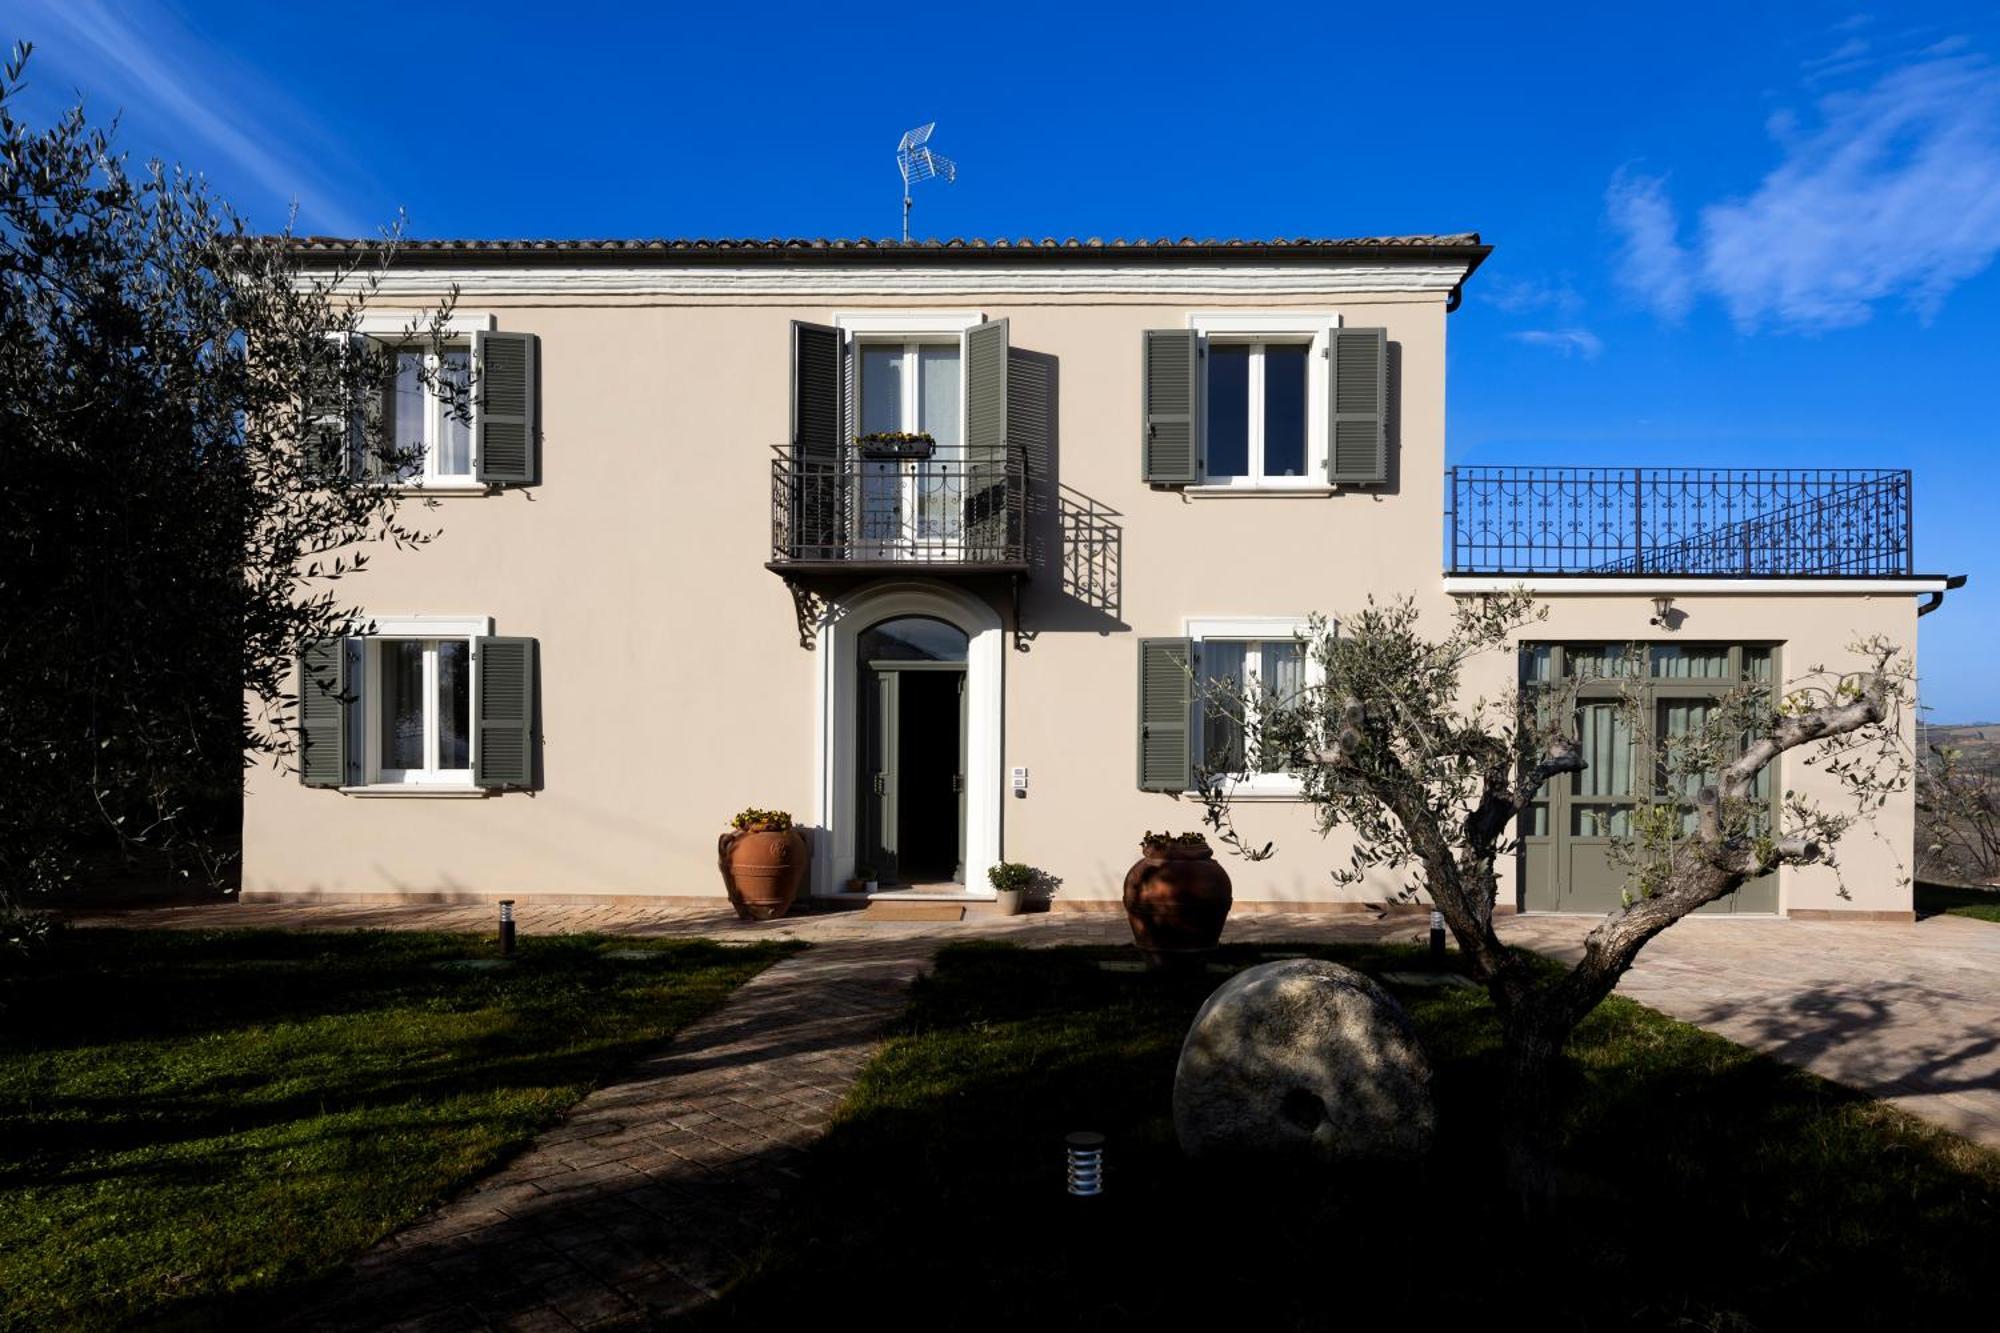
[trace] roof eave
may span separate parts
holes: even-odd
[[[751,246],[603,245],[470,246],[401,249],[390,260],[394,266],[433,269],[699,267],[946,267],[972,265],[1173,265],[1195,263],[1306,265],[1334,262],[1465,263],[1468,278],[1493,250],[1488,244],[1475,242],[1446,244],[1345,244],[1003,245],[901,246],[896,244],[832,246]],[[294,243],[300,262],[308,268],[328,268],[365,261],[382,252],[376,243],[309,239]]]

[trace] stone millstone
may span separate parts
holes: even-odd
[[[1428,1149],[1435,1126],[1430,1065],[1401,1006],[1373,980],[1355,970],[1319,959],[1292,959],[1249,967],[1219,988],[1204,1004],[1185,1039],[1177,1068],[1173,1104],[1176,1132],[1183,1151],[1194,1157],[1253,1156],[1323,1164],[1415,1158]]]

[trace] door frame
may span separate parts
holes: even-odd
[[[992,899],[985,872],[1001,859],[1004,805],[1003,756],[1006,637],[1001,616],[989,602],[969,591],[939,582],[895,580],[872,584],[826,606],[816,631],[815,789],[811,892],[818,897],[838,894],[856,865],[858,833],[859,634],[874,623],[902,616],[925,616],[946,621],[968,636],[965,668],[965,817],[963,845],[965,897]]]
[[[1606,676],[1585,686],[1575,701],[1580,706],[1616,703],[1630,689],[1638,694],[1646,713],[1645,734],[1633,738],[1633,781],[1651,788],[1656,780],[1656,757],[1649,743],[1662,702],[1715,699],[1744,681],[1744,650],[1757,649],[1769,654],[1769,688],[1782,691],[1784,643],[1775,640],[1635,639],[1624,642],[1641,650],[1636,676]],[[1612,834],[1581,835],[1571,832],[1572,814],[1582,805],[1614,810],[1634,808],[1640,796],[1580,798],[1572,793],[1578,774],[1553,777],[1529,811],[1522,814],[1515,853],[1517,910],[1548,914],[1601,915],[1611,907],[1575,905],[1574,854],[1607,852],[1615,840]],[[1722,678],[1653,676],[1651,648],[1701,647],[1727,649],[1730,673]],[[1697,910],[1705,914],[1764,916],[1783,915],[1784,881],[1777,871]],[[1619,643],[1611,639],[1521,639],[1514,647],[1521,688],[1527,690],[1526,655],[1530,648],[1549,648],[1551,680],[1565,680],[1569,651]],[[1772,827],[1781,817],[1781,772],[1767,769]],[[1544,831],[1530,834],[1525,827],[1531,813]],[[1531,867],[1530,856],[1539,856],[1540,867]]]
[[[881,660],[861,663],[861,680],[876,685],[875,708],[881,708],[885,696],[893,713],[874,715],[888,778],[881,818],[888,827],[887,839],[900,844],[904,775],[900,772],[902,677],[907,674],[948,674],[957,680],[953,757],[955,776],[954,879],[963,888],[966,859],[966,744],[968,701],[966,690],[967,663],[901,660]],[[860,763],[870,749],[861,724],[870,719],[867,691],[858,689],[856,800],[854,819],[859,832],[867,832],[871,821],[864,808],[870,796],[865,764]],[[893,851],[900,861],[900,845]],[[864,849],[857,845],[857,859]]]

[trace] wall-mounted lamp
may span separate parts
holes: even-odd
[[[1655,613],[1648,623],[1671,631],[1675,628],[1673,617],[1674,598],[1668,596],[1658,596],[1653,599]]]

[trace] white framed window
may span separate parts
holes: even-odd
[[[386,482],[394,485],[446,490],[484,488],[478,478],[477,443],[469,416],[457,413],[433,385],[439,381],[465,388],[471,383],[473,334],[495,331],[498,320],[491,313],[456,311],[440,329],[441,347],[419,339],[424,337],[424,315],[394,311],[369,311],[360,318],[356,331],[391,346],[395,371],[382,403],[382,434],[396,448],[420,454]],[[424,383],[427,371],[433,384]]]
[[[418,454],[394,474],[393,481],[406,486],[462,486],[478,484],[470,414],[456,409],[436,387],[442,383],[456,386],[461,408],[471,381],[471,351],[468,344],[447,344],[440,350],[408,346],[396,348],[393,384],[385,395],[383,423],[386,440],[393,448]]]
[[[1204,482],[1213,485],[1298,485],[1308,480],[1309,341],[1257,341],[1211,338],[1206,349],[1206,391],[1204,397]]]
[[[370,784],[417,784],[472,785],[472,641],[468,638],[422,639],[372,636],[364,641],[366,683],[363,690],[366,768]]]
[[[1233,796],[1296,798],[1302,786],[1296,775],[1285,770],[1279,757],[1261,753],[1256,723],[1260,710],[1293,700],[1319,674],[1307,651],[1307,623],[1302,619],[1276,618],[1189,620],[1186,630],[1194,645],[1196,686],[1199,700],[1195,713],[1194,758],[1197,767],[1221,779]]]
[[[360,734],[361,782],[366,789],[473,789],[477,710],[474,659],[477,640],[491,633],[491,621],[481,617],[395,617],[375,620],[372,633],[357,640],[362,684],[354,724]]]
[[[1327,489],[1328,335],[1339,326],[1338,316],[1307,312],[1199,312],[1189,316],[1190,327],[1202,338],[1202,384],[1199,397],[1201,478],[1196,487],[1223,490]]]

